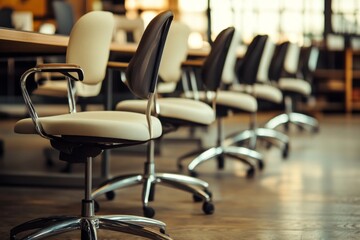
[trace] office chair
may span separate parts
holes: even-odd
[[[142,198],[144,216],[153,217],[156,211],[148,204],[154,200],[155,188],[156,184],[161,184],[191,193],[195,201],[203,201],[202,209],[205,214],[212,214],[214,210],[208,183],[199,179],[179,174],[165,173],[160,173],[156,172],[156,166],[154,156],[154,150],[155,142],[151,140],[147,152],[148,156],[144,165],[144,172],[139,174],[121,175],[105,181],[98,189],[93,192],[92,197],[95,199],[104,193],[109,201],[115,197],[114,190],[136,185],[143,185]],[[192,100],[177,98],[167,98],[155,98],[153,111],[160,120],[163,126],[164,132],[172,131],[181,126],[197,125],[204,126],[208,126],[213,122],[215,118],[213,109],[207,104]],[[169,43],[167,42],[164,49],[164,55],[167,57],[166,61],[162,61],[160,68],[174,67],[180,69],[182,60],[186,57],[188,29],[179,23],[175,23],[170,29],[169,34]],[[134,112],[143,112],[147,105],[146,101],[142,100],[127,100],[119,102],[116,106],[116,110]],[[222,41],[221,47],[227,43],[227,39],[231,37],[231,31],[225,31],[220,40]],[[162,69],[158,72],[162,74],[159,78],[164,78],[166,70]],[[222,54],[226,55],[226,47],[220,49],[224,51]],[[169,65],[168,61],[175,61]],[[170,57],[173,53],[173,58]]]
[[[199,154],[188,164],[187,169],[192,176],[197,176],[195,169],[197,166],[207,161],[216,157],[219,169],[223,169],[225,164],[224,157],[229,156],[233,159],[238,160],[249,166],[245,175],[249,178],[254,176],[255,172],[255,167],[252,162],[256,161],[256,163],[261,170],[264,166],[262,154],[250,148],[238,146],[234,146],[234,142],[232,138],[228,137],[224,140],[223,133],[222,118],[228,116],[228,111],[239,112],[246,112],[252,114],[256,114],[257,108],[257,102],[254,97],[247,93],[237,92],[226,90],[220,90],[216,92],[216,96],[217,116],[217,146],[205,150],[191,152],[182,156],[178,160],[178,166],[181,170],[182,168],[181,162],[187,158],[196,154]],[[267,38],[266,36],[256,36],[249,46],[244,58],[244,68],[246,66],[248,77],[252,74],[256,74],[258,65],[252,62],[259,61]],[[228,55],[226,72],[224,72],[220,75],[219,80],[216,84],[219,88],[220,83],[224,83],[223,79],[227,75],[230,68],[234,71],[237,55],[236,47],[237,43],[237,40],[233,41],[231,46],[232,48]],[[200,100],[205,101],[209,98],[209,93],[203,92],[194,93],[194,95],[197,94]],[[205,76],[210,79],[205,81],[211,81],[215,78],[211,76]],[[185,93],[185,95],[191,96],[193,94]],[[253,64],[249,68],[250,60]]]
[[[46,64],[37,66],[25,72],[21,79],[22,92],[31,118],[24,119],[17,122],[15,126],[15,132],[25,134],[37,134],[49,140],[54,148],[60,151],[60,159],[68,162],[85,164],[84,177],[85,182],[81,216],[60,216],[41,218],[24,223],[12,229],[10,233],[10,239],[17,239],[18,235],[25,231],[39,229],[21,239],[40,239],[75,230],[81,230],[81,239],[97,239],[96,228],[128,233],[153,239],[172,239],[165,234],[165,224],[159,221],[142,217],[116,215],[96,216],[94,212],[94,202],[91,196],[92,186],[92,164],[93,158],[99,155],[104,149],[115,148],[145,143],[161,136],[162,128],[160,120],[150,114],[157,78],[158,67],[161,59],[162,51],[173,15],[170,11],[163,12],[154,18],[149,24],[134,56],[128,66],[126,73],[129,87],[133,93],[140,97],[148,100],[148,107],[144,113],[137,113],[118,111],[97,111],[75,112],[75,99],[71,93],[69,100],[72,104],[72,110],[69,114],[57,115],[46,117],[38,117],[26,87],[26,81],[30,75],[39,72],[60,72],[71,80],[81,81],[85,84],[96,84],[104,79],[109,55],[109,51],[113,29],[113,16],[110,12],[93,11],[81,17],[72,30],[66,56],[66,64]]]
[[[234,82],[229,85],[230,90],[235,91],[246,92],[257,99],[259,107],[265,101],[280,104],[283,98],[281,90],[277,87],[272,85],[269,80],[268,74],[272,60],[281,61],[280,56],[273,57],[275,50],[275,44],[269,39],[267,39],[261,56],[260,61],[252,62],[247,59],[254,59],[254,55],[252,54],[250,48],[250,54],[245,54],[242,65],[237,69],[236,78],[238,82]],[[276,130],[263,127],[257,127],[257,121],[256,112],[253,112],[251,118],[250,129],[233,134],[227,138],[233,144],[239,144],[249,140],[249,147],[255,149],[258,140],[266,141],[269,145],[267,146],[276,145],[282,149],[282,155],[285,159],[288,157],[289,147],[289,140],[288,136]],[[253,64],[258,65],[257,72],[247,70],[249,69],[253,69]]]
[[[285,125],[285,130],[288,130],[290,123],[297,125],[302,129],[307,128],[314,132],[319,131],[319,124],[316,119],[305,114],[294,112],[294,100],[300,97],[309,98],[311,94],[312,90],[311,82],[312,78],[312,74],[316,67],[318,59],[319,51],[316,47],[312,46],[304,49],[303,54],[301,54],[301,48],[296,44],[290,42],[286,52],[286,55],[281,75],[278,79],[278,86],[284,94],[285,113],[279,115],[269,120],[265,125],[266,128],[274,129],[281,125]]]

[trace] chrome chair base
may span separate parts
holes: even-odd
[[[223,167],[224,157],[228,156],[235,160],[241,161],[242,162],[249,166],[246,176],[250,178],[254,175],[255,171],[255,167],[253,163],[250,162],[255,159],[259,167],[261,170],[264,166],[262,154],[254,150],[249,149],[244,147],[230,146],[219,146],[217,147],[213,147],[204,151],[191,161],[187,168],[191,176],[196,176],[198,175],[195,169],[197,166],[205,162],[214,158],[217,158],[219,164],[219,168],[222,169]],[[178,159],[178,168],[182,169],[181,161],[185,160],[185,158],[191,155],[196,155],[196,151],[191,153],[187,154]]]
[[[154,140],[151,140],[148,144],[148,158],[144,165],[144,174],[132,174],[115,177],[104,182],[99,188],[92,192],[91,198],[93,199],[97,198],[100,194],[105,194],[110,201],[114,196],[114,190],[141,184],[143,185],[142,196],[143,208],[144,216],[149,217],[153,217],[155,213],[154,209],[149,206],[149,202],[154,201],[155,188],[156,184],[163,184],[166,186],[174,188],[188,192],[192,194],[195,201],[203,201],[202,211],[206,214],[212,214],[214,211],[214,207],[212,203],[211,194],[209,190],[209,184],[202,180],[192,177],[178,174],[166,173],[155,173],[154,148]]]
[[[81,240],[97,240],[97,229],[104,229],[132,234],[153,239],[165,240],[171,238],[165,234],[166,225],[162,222],[148,218],[126,215],[116,215],[96,216],[94,213],[94,201],[91,197],[92,179],[92,157],[87,157],[85,164],[84,176],[85,176],[84,198],[82,201],[82,207],[81,216],[57,216],[42,218],[40,218],[26,222],[15,227],[10,232],[10,239],[15,240],[19,239],[26,240],[34,240],[52,236],[76,230],[81,230]],[[22,237],[18,237],[19,234],[24,235],[23,232],[32,231],[32,232]],[[158,232],[150,228],[159,228]]]
[[[277,116],[268,121],[265,125],[266,128],[274,129],[281,125],[289,125],[290,123],[294,124],[303,128],[309,128],[314,132],[318,132],[319,130],[319,125],[318,121],[314,118],[304,114],[291,112],[292,113],[284,113]]]
[[[106,216],[79,217],[65,216],[56,216],[44,218],[40,218],[29,221],[13,228],[10,233],[10,239],[13,240],[19,239],[26,240],[32,240],[41,239],[63,233],[77,230],[81,230],[81,239],[93,240],[97,240],[97,229],[104,229],[136,235],[150,239],[169,240],[171,238],[165,234],[165,224],[159,221],[147,218],[127,215],[110,215]],[[35,230],[29,234],[20,238],[16,236],[26,231],[30,231]],[[151,228],[151,227],[160,229],[157,231]]]
[[[246,141],[250,141],[249,146],[251,149],[255,149],[257,140],[263,140],[272,145],[275,145],[281,149],[283,158],[287,158],[289,151],[289,137],[286,135],[280,132],[270,128],[257,128],[255,129],[251,129],[242,131],[238,133],[233,134],[224,140],[224,144],[229,146],[232,145],[238,145]]]
[[[149,202],[154,201],[155,185],[158,184],[164,184],[162,185],[185,191],[191,193],[196,201],[204,201],[202,210],[207,214],[212,214],[214,210],[214,207],[212,203],[211,194],[208,189],[209,185],[207,182],[193,177],[178,174],[164,173],[153,173],[149,175],[145,174],[139,174],[127,175],[115,177],[103,183],[101,187],[92,192],[92,197],[94,199],[103,194],[105,194],[110,201],[114,196],[114,191],[118,189],[124,188],[136,185],[143,185],[142,196],[143,208],[144,216],[149,217],[153,217],[155,213],[154,209],[149,206]]]

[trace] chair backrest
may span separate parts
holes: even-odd
[[[109,51],[112,37],[114,22],[113,13],[102,11],[93,11],[82,16],[76,23],[71,31],[66,56],[66,62],[79,65],[84,70],[84,80],[81,82],[76,82],[77,94],[79,95],[83,92],[89,95],[98,95],[92,91],[101,91],[98,87],[101,84],[105,77],[108,59],[109,59]]]
[[[312,76],[317,66],[319,55],[319,49],[315,46],[311,46],[307,47],[303,47],[300,55],[299,70],[300,74],[301,74],[303,79],[311,83],[312,81]]]
[[[253,38],[253,39],[249,45],[245,54],[241,62],[238,66],[236,70],[237,78],[239,82],[238,83],[251,85],[255,83],[257,79],[257,75],[261,59],[268,37],[267,35],[258,35]]]
[[[163,51],[167,36],[173,17],[172,11],[166,11],[157,15],[148,25],[143,34],[136,52],[129,63],[127,70],[126,69],[127,84],[132,93],[136,96],[144,99],[148,98],[150,93],[154,93],[156,86],[158,77],[158,73]]]
[[[170,27],[167,39],[164,47],[161,64],[160,63],[159,74],[160,78],[165,82],[178,82],[180,79],[182,71],[181,69],[181,65],[184,60],[186,60],[188,51],[188,38],[190,34],[190,28],[185,24],[177,21],[173,21]]]
[[[144,21],[140,18],[130,19],[124,15],[115,15],[115,17],[114,41],[116,42],[123,43],[132,42],[139,43],[140,40],[143,34],[145,26],[144,25]]]
[[[280,78],[284,69],[284,64],[289,43],[290,42],[286,41],[279,44],[275,47],[275,50],[271,60],[270,66],[268,72],[268,77],[270,81],[278,81]]]
[[[261,59],[257,75],[257,82],[265,83],[269,81],[269,77],[268,74],[272,58],[274,54],[276,44],[270,39],[268,39],[265,46]]]
[[[286,54],[284,65],[284,74],[292,76],[297,76],[299,68],[299,65],[301,48],[298,44],[294,43],[289,43],[289,45]]]
[[[228,51],[227,57],[224,66],[222,76],[222,83],[226,85],[230,85],[234,83],[236,79],[236,76],[235,72],[236,64],[238,57],[237,53],[237,49],[239,45],[240,39],[240,32],[235,30],[230,47]]]
[[[219,87],[221,83],[223,70],[224,66],[227,56],[232,40],[235,31],[235,27],[228,27],[220,32],[213,43],[211,50],[208,56],[205,61],[201,70],[201,77],[203,82],[205,86],[207,91],[216,91]]]
[[[56,22],[57,24],[57,33],[60,34],[65,35],[69,35],[75,22],[74,14],[72,5],[69,3],[65,1],[53,1],[53,3],[52,4]]]

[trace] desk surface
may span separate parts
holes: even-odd
[[[0,52],[1,56],[32,55],[40,55],[63,54],[66,52],[66,48],[68,43],[69,37],[60,35],[51,35],[43,34],[32,32],[21,31],[3,28],[0,28]],[[112,52],[127,54],[132,54],[136,51],[137,45],[135,44],[128,44],[112,43],[110,48]],[[201,49],[189,49],[189,55],[194,56],[204,57],[208,54],[209,50]]]

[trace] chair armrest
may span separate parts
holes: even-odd
[[[72,64],[40,64],[35,67],[30,69],[23,73],[20,80],[21,82],[21,89],[25,104],[31,118],[35,126],[37,133],[44,138],[51,139],[51,137],[45,133],[42,126],[28,91],[27,92],[26,82],[29,76],[36,73],[45,72],[58,72],[62,74],[72,80],[77,81],[82,81],[84,77],[83,70],[79,66]],[[71,74],[72,73],[77,73],[77,78]]]
[[[69,78],[75,81],[81,81],[84,79],[84,75],[82,70],[80,67],[80,66],[74,64],[58,63],[49,63],[47,64],[38,64],[35,68],[38,70],[35,72],[55,72],[60,73]],[[69,73],[77,73],[77,78],[73,75]]]

